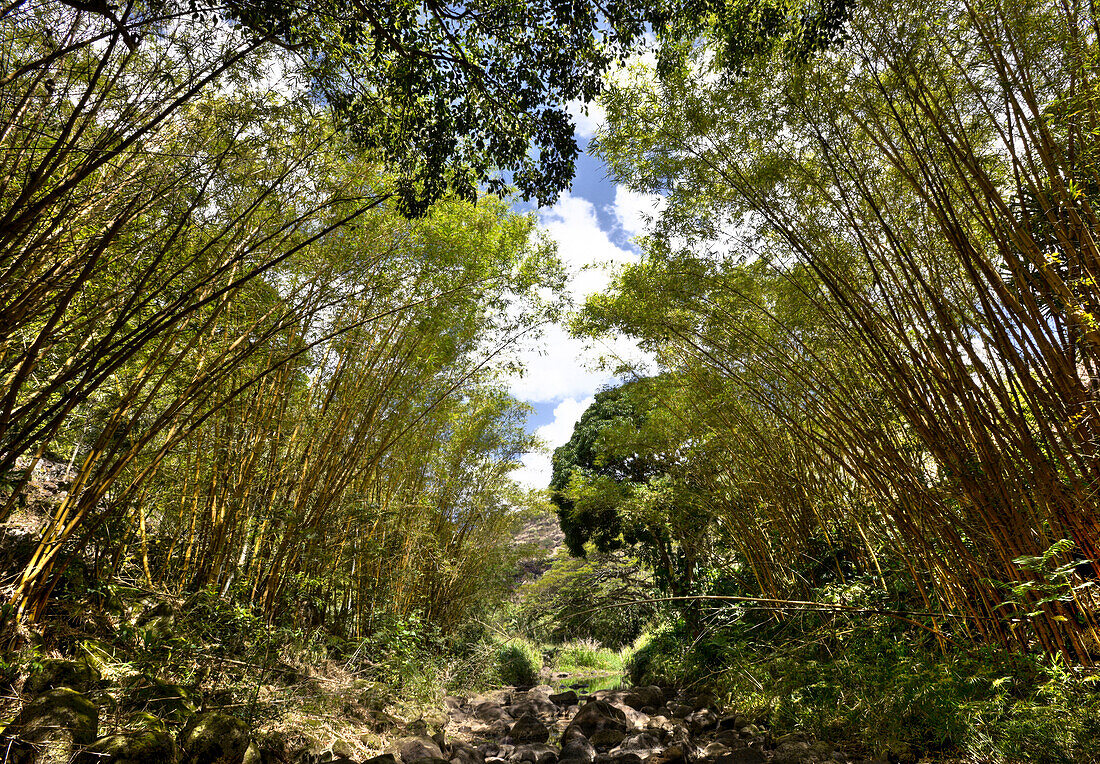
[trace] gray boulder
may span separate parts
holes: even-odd
[[[531,715],[542,718],[548,718],[556,716],[559,708],[547,698],[533,694],[528,699],[519,703],[510,706],[506,709],[508,713],[512,718],[517,719],[526,715]]]
[[[478,703],[473,709],[473,716],[480,721],[487,723],[500,720],[508,716],[500,703],[491,700]]]
[[[438,759],[443,759],[443,754],[440,745],[433,739],[424,735],[404,737],[397,742],[397,748],[398,756],[404,764],[431,758]]]
[[[248,726],[244,721],[225,713],[211,711],[197,714],[191,717],[180,733],[178,742],[184,753],[183,760],[187,764],[242,764],[250,747],[250,734]]]
[[[590,741],[578,732],[569,737],[563,736],[561,753],[560,756],[562,760],[567,759],[575,759],[587,762],[592,762],[596,757],[597,751]]]
[[[472,746],[462,742],[456,742],[451,745],[450,758],[451,764],[484,764],[485,760],[485,755],[480,751]]]
[[[512,726],[509,731],[509,736],[515,743],[545,743],[549,738],[550,732],[547,726],[532,713],[527,713],[519,718]]]
[[[648,708],[656,709],[662,706],[664,702],[664,692],[660,687],[654,686],[644,686],[635,688],[623,694],[622,701],[625,704],[636,710],[641,711]]]
[[[608,729],[620,730],[625,734],[628,726],[626,716],[624,712],[607,701],[593,700],[581,706],[568,727],[574,728],[591,740],[593,734],[599,730]]]
[[[577,704],[578,702],[578,694],[573,690],[568,690],[561,693],[548,695],[548,698],[551,702],[559,706],[566,707]]]
[[[713,709],[708,708],[704,708],[694,712],[687,716],[685,720],[693,732],[697,733],[715,728],[718,724],[719,718],[717,714]]]
[[[597,751],[607,751],[618,746],[624,739],[626,735],[625,731],[621,729],[613,727],[605,727],[594,731],[588,739]]]
[[[191,692],[182,686],[169,683],[154,677],[135,675],[124,681],[125,692],[121,704],[121,710],[130,712],[139,711],[148,712],[169,721],[183,722],[194,714],[196,709]]]
[[[384,753],[382,754],[363,761],[362,764],[398,764],[396,757],[391,753]]]
[[[654,751],[660,748],[662,744],[661,740],[654,734],[647,732],[643,732],[630,735],[623,739],[619,746],[620,752],[631,752],[643,754]]]

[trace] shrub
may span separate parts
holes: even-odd
[[[611,671],[621,670],[623,661],[621,654],[604,647],[594,640],[579,640],[561,646],[556,652],[554,659],[554,664],[556,668],[564,670],[583,668]]]
[[[497,674],[503,683],[517,686],[532,685],[538,681],[539,673],[543,665],[541,651],[537,646],[526,640],[519,638],[513,638],[497,645],[496,654]]]

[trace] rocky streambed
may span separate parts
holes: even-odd
[[[775,736],[765,727],[741,715],[720,710],[709,695],[666,690],[656,686],[603,690],[580,696],[575,690],[557,692],[547,684],[527,689],[505,688],[472,697],[447,696],[438,713],[422,709],[421,717],[402,723],[383,708],[368,709],[371,692],[351,689],[357,699],[345,703],[338,715],[361,718],[387,730],[384,736],[368,735],[354,744],[350,738],[332,739],[325,747],[274,745],[233,712],[240,704],[220,709],[195,708],[184,689],[139,676],[109,697],[97,672],[81,662],[50,660],[24,688],[27,700],[0,736],[4,764],[357,764],[689,764],[848,764],[868,760],[799,734]],[[111,724],[100,724],[100,708],[111,708]],[[912,761],[912,756],[891,756],[892,761]],[[369,757],[371,748],[385,752]]]
[[[708,694],[693,694],[648,687],[600,691],[580,698],[575,691],[556,693],[546,685],[524,690],[507,688],[471,698],[449,697],[445,699],[449,721],[435,736],[413,735],[398,740],[392,752],[369,760],[363,764],[643,764],[816,764],[869,761],[796,733],[773,737],[768,730],[735,713],[723,713]]]

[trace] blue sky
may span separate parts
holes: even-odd
[[[602,115],[594,106],[589,116],[576,113],[578,141],[585,150],[578,162],[573,188],[552,207],[537,211],[541,227],[557,243],[559,254],[571,276],[569,291],[579,305],[587,295],[605,290],[614,269],[637,259],[638,253],[629,240],[642,232],[646,215],[654,212],[656,199],[634,193],[608,179],[605,164],[587,152],[588,139],[592,136]],[[598,366],[600,357],[638,361],[645,357],[632,342],[623,338],[592,347],[572,338],[560,327],[551,327],[537,344],[520,354],[529,369],[525,376],[508,380],[513,394],[535,407],[527,426],[545,441],[549,450],[567,441],[578,418],[591,402],[596,391],[613,380],[612,372]],[[549,451],[524,455],[524,466],[513,475],[519,482],[532,488],[546,488],[550,475],[550,460]]]

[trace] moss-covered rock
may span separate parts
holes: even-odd
[[[93,689],[102,678],[99,671],[88,662],[57,659],[48,659],[43,661],[41,670],[29,677],[25,683],[24,690],[27,694],[36,695],[56,688],[65,687],[81,692]]]
[[[127,679],[124,683],[126,692],[121,703],[122,710],[128,712],[146,712],[170,721],[183,722],[194,714],[196,708],[191,691],[184,687],[166,682],[156,678],[143,675],[137,675]]]
[[[171,734],[163,730],[150,729],[131,732],[125,732],[98,739],[85,751],[80,760],[84,764],[146,764],[152,762],[161,762],[165,764],[174,764],[179,761],[179,750]]]
[[[82,694],[70,688],[57,688],[46,692],[27,703],[0,739],[0,746],[7,750],[8,760],[11,764],[66,764],[71,761],[81,746],[89,744],[96,739],[98,727],[98,708]]]
[[[183,760],[189,764],[241,764],[250,746],[250,735],[248,725],[243,721],[230,715],[218,712],[204,712],[194,716],[189,720],[180,734],[179,743],[184,753]]]

